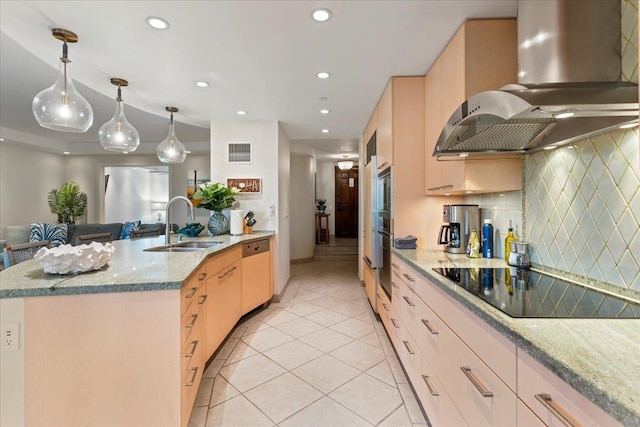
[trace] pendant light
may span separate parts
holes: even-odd
[[[63,50],[59,74],[54,84],[36,95],[32,103],[32,111],[37,121],[42,127],[58,131],[77,133],[86,132],[91,126],[93,122],[93,111],[87,100],[80,95],[74,87],[71,79],[68,74],[68,52],[67,43],[75,43],[79,40],[76,34],[67,30],[57,28],[52,30],[52,35],[63,42]]]
[[[164,163],[183,163],[186,157],[186,151],[185,147],[178,139],[175,133],[175,128],[173,114],[179,111],[178,108],[169,106],[164,109],[172,114],[170,114],[169,132],[167,137],[158,146],[157,151],[157,155],[160,161]]]
[[[354,164],[354,162],[349,160],[347,160],[349,156],[347,155],[343,155],[344,160],[338,162],[338,168],[341,170],[348,170],[352,168]]]
[[[124,104],[121,95],[121,87],[129,86],[127,80],[119,78],[112,78],[111,83],[118,86],[116,107],[114,115],[111,120],[102,125],[99,131],[99,140],[104,149],[117,152],[128,153],[136,150],[140,141],[139,133],[126,119],[124,111]]]

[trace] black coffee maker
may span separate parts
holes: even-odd
[[[445,245],[444,250],[445,252],[457,254],[466,254],[467,247],[471,231],[480,231],[479,210],[479,205],[443,205],[443,220],[446,224],[441,226],[438,238],[438,244]]]

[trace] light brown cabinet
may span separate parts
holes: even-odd
[[[394,108],[393,85],[394,79],[391,79],[380,99],[376,108],[377,114],[377,129],[376,134],[377,150],[376,150],[378,166],[378,170],[383,170],[393,165],[394,161],[393,130]]]
[[[518,155],[504,159],[458,160],[447,160],[439,161],[432,156],[436,143],[447,120],[465,99],[479,92],[498,89],[507,84],[517,82],[517,32],[515,19],[479,19],[466,21],[453,38],[424,78],[425,113],[425,195],[432,195],[478,193],[486,193],[521,190],[522,163]]]
[[[265,303],[270,300],[273,294],[272,252],[270,248],[271,239],[265,239],[259,241],[243,244],[242,274],[242,306],[241,313],[244,314]]]

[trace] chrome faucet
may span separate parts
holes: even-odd
[[[192,221],[195,221],[195,214],[193,205],[191,201],[187,197],[183,196],[175,196],[167,203],[165,217],[166,221],[165,240],[165,245],[170,245],[170,236],[171,226],[170,213],[170,209],[173,203],[178,200],[184,200],[188,204]]]

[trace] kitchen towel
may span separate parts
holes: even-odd
[[[400,244],[396,243],[394,247],[397,249],[417,249],[417,245],[416,243],[410,244]]]
[[[239,235],[243,234],[243,221],[242,210],[230,210],[230,235]]]
[[[417,240],[418,239],[414,236],[410,235],[409,236],[396,238],[394,240],[395,247],[397,247],[397,245],[415,245]]]

